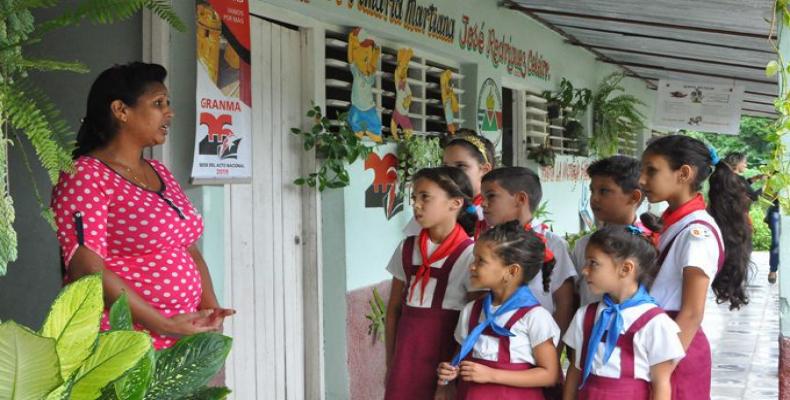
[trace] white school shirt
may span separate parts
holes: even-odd
[[[555,310],[554,303],[552,295],[566,280],[577,276],[573,263],[570,258],[567,243],[562,237],[555,233],[546,229],[538,222],[534,222],[533,229],[538,233],[543,234],[546,238],[548,248],[553,252],[555,259],[555,264],[551,274],[549,286],[549,292],[544,292],[542,271],[539,271],[537,275],[528,283],[528,285],[533,294],[544,308],[552,314]]]
[[[704,210],[699,210],[691,213],[675,223],[660,236],[659,253],[663,252],[671,239],[676,237],[671,248],[668,253],[650,290],[650,295],[656,299],[663,309],[670,311],[679,311],[681,306],[683,278],[683,270],[688,267],[695,267],[701,269],[709,278],[708,287],[709,289],[718,270],[719,250],[716,237],[707,226],[697,223],[687,226],[693,220],[703,220],[711,224],[716,230],[720,238],[721,233],[714,219]]]
[[[512,326],[510,330],[515,336],[510,337],[510,342],[509,346],[511,363],[529,363],[535,366],[535,359],[532,349],[550,339],[556,347],[559,342],[560,336],[560,329],[549,312],[541,306],[536,306],[528,312]],[[472,357],[494,362],[498,361],[499,345],[499,338],[482,334],[475,343],[473,348]],[[455,332],[455,339],[460,345],[465,340],[469,332],[469,321],[474,301],[466,305],[461,313]],[[503,327],[517,310],[512,310],[496,318],[496,323]],[[484,321],[484,314],[481,309],[479,322]],[[499,306],[492,306],[492,312],[496,312]]]
[[[657,315],[638,331],[634,334],[634,378],[650,381],[650,367],[663,362],[671,360],[677,362],[686,355],[679,337],[680,328],[666,313]],[[584,319],[587,308],[593,305],[588,305],[580,308],[576,313],[563,339],[564,343],[575,350],[574,366],[581,371],[583,366],[582,351],[584,340],[590,340],[584,337]],[[620,350],[619,346],[614,349],[607,364],[603,364],[603,358],[605,350],[605,343],[600,343],[593,360],[591,373],[597,376],[611,378],[620,378]],[[625,333],[642,314],[657,306],[653,304],[642,304],[622,310],[623,322],[623,328],[620,333]],[[598,308],[596,315],[596,322],[605,308],[602,304]]]
[[[473,250],[473,245],[469,245],[460,255],[453,266],[448,278],[448,284],[442,304],[442,308],[448,310],[462,310],[467,301],[467,292],[476,290],[470,287],[470,266],[474,259]],[[409,287],[405,287],[407,294],[407,305],[419,308],[431,308],[433,297],[437,282],[436,278],[431,277],[426,285],[423,302],[420,301],[422,284],[418,282],[410,301],[408,300]],[[410,281],[406,279],[402,263],[403,240],[396,249],[387,267],[387,271],[391,273],[393,277],[406,283],[415,281],[413,274]],[[421,265],[422,259],[419,248],[419,238],[415,236],[412,258],[413,265]],[[439,246],[429,239],[427,245],[428,253],[432,254]],[[431,264],[431,268],[441,268],[445,261],[446,257]]]
[[[590,238],[591,234],[587,234],[576,241],[571,257],[577,274],[576,281],[576,290],[580,297],[580,305],[582,306],[602,300],[602,295],[596,295],[591,292],[589,286],[583,276],[582,270],[586,262],[585,251]]]

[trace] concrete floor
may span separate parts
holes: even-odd
[[[778,348],[779,326],[778,303],[778,286],[767,282],[768,268],[768,253],[759,252],[753,254],[753,260],[756,267],[752,273],[749,285],[750,304],[737,311],[729,311],[727,305],[717,305],[711,295],[707,305],[703,327],[711,343],[713,364],[712,369],[712,400],[747,400],[778,399]]]

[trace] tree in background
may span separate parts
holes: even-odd
[[[741,119],[739,136],[705,132],[687,131],[686,135],[696,138],[714,147],[722,158],[727,154],[733,152],[741,152],[747,155],[748,170],[743,174],[748,177],[759,174],[758,168],[767,163],[773,150],[773,144],[766,138],[773,132],[775,120],[767,118],[762,118],[745,116]],[[760,202],[755,202],[749,212],[754,226],[753,243],[754,250],[768,251],[770,246],[770,231],[763,219],[767,207]]]

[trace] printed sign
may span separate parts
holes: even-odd
[[[191,175],[194,183],[221,183],[247,181],[251,178],[252,126],[251,113],[250,22],[248,0],[208,0],[197,2],[197,56],[196,123],[196,135],[193,166]]]
[[[692,130],[737,135],[739,131],[742,104],[744,95],[744,86],[735,86],[667,80],[659,80],[654,125],[667,128]]]

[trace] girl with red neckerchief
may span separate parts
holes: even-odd
[[[472,204],[472,186],[464,172],[455,167],[440,167],[420,170],[413,178],[412,200],[415,218],[422,228],[418,235],[407,237],[396,250],[387,268],[393,276],[386,317],[387,382],[385,400],[453,399],[453,386],[437,386],[435,370],[439,363],[450,358],[457,347],[453,340],[453,332],[470,290],[469,267],[473,260],[473,241],[470,235],[473,231],[476,218]]]
[[[674,135],[657,139],[648,146],[643,155],[640,185],[650,203],[668,201],[669,207],[659,220],[643,217],[643,222],[658,235],[659,266],[650,293],[681,327],[680,339],[687,353],[672,375],[672,399],[710,399],[711,357],[709,343],[701,327],[708,288],[712,286],[718,302],[729,302],[732,310],[748,303],[745,286],[751,247],[751,231],[746,214],[742,212],[750,201],[737,175],[719,159],[715,151],[700,141],[686,136]],[[710,205],[706,204],[699,190],[708,178]]]

